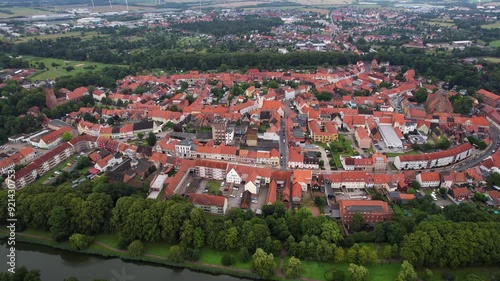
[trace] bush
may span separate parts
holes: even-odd
[[[200,253],[199,250],[191,248],[187,248],[185,254],[185,259],[187,260],[194,261],[198,261],[200,257]]]
[[[92,243],[94,239],[93,237],[84,235],[83,234],[75,233],[69,238],[70,243],[72,248],[79,251],[87,249]]]
[[[144,251],[144,247],[142,242],[138,240],[136,240],[131,243],[130,244],[127,249],[130,256],[134,257],[138,257],[143,255]]]
[[[221,261],[224,266],[230,266],[235,263],[235,258],[231,255],[225,255],[223,256]]]
[[[244,263],[249,262],[251,260],[251,256],[247,248],[246,247],[242,247],[244,248],[241,248],[238,254],[239,256],[240,261]]]
[[[454,275],[452,273],[448,272],[443,272],[441,277],[442,277],[443,280],[448,281],[454,281],[456,279]]]

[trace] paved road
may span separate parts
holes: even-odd
[[[500,139],[500,130],[498,129],[494,126],[490,126],[490,130],[492,135],[492,141],[490,146],[481,153],[479,153],[477,157],[470,160],[465,160],[460,164],[452,166],[454,170],[461,171],[471,168],[477,165],[482,161],[487,158],[495,152],[492,151],[496,149],[496,144]]]
[[[285,117],[281,118],[280,131],[280,148],[281,160],[280,158],[281,164],[280,166],[282,171],[287,169],[288,155],[289,151],[288,150],[288,141],[287,137],[288,135],[287,128],[286,111],[284,115],[284,116]],[[286,107],[288,107],[288,104],[286,104]]]

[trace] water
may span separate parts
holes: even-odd
[[[128,262],[122,260],[118,258],[108,258],[65,251],[45,246],[18,242],[16,245],[16,267],[25,266],[29,269],[40,269],[43,281],[61,281],[68,277],[75,277],[82,281],[90,281],[100,278],[107,280],[120,281],[195,281],[240,281],[244,279],[223,275],[217,276],[193,271],[186,269],[176,269],[150,263]],[[0,270],[6,271],[8,267],[6,263],[7,257],[7,244],[2,242],[0,248],[0,254],[2,258],[1,266]]]

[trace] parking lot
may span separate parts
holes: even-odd
[[[5,144],[0,147],[0,153],[5,153],[10,155],[13,154],[18,151],[27,147],[31,147],[31,145],[27,143],[16,143],[10,142]],[[44,154],[50,150],[48,150],[32,147],[35,151],[36,157],[38,157]]]
[[[449,198],[445,196],[443,200],[443,198],[439,192],[440,191],[435,190],[431,195],[436,205],[442,208],[449,205],[454,204]]]

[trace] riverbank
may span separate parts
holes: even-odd
[[[193,271],[215,275],[223,275],[256,280],[261,278],[252,271],[250,263],[239,263],[229,267],[221,265],[221,257],[228,253],[214,251],[210,249],[202,249],[199,262],[187,261],[179,264],[170,262],[167,259],[169,248],[165,243],[156,243],[144,244],[150,249],[141,257],[131,257],[127,255],[127,251],[116,248],[116,237],[112,235],[98,235],[96,239],[88,249],[83,251],[74,251],[68,242],[57,243],[51,239],[49,232],[30,229],[23,232],[17,232],[16,240],[25,243],[42,245],[65,251],[109,258],[118,258],[127,262],[143,262],[165,266],[169,268],[188,269]],[[494,275],[500,274],[500,268],[484,266],[454,269],[440,268],[431,268],[433,272],[432,281],[441,281],[444,274],[453,274],[457,281],[465,280],[466,276],[472,273],[488,279]],[[307,281],[325,281],[324,273],[333,267],[337,270],[343,271],[347,274],[348,263],[335,264],[326,262],[302,261],[304,270],[300,280]],[[392,262],[382,261],[376,265],[366,266],[369,271],[368,281],[381,281],[394,280],[398,274],[400,267],[400,262]],[[281,271],[283,263],[290,258],[282,253],[280,257],[276,257],[276,262],[279,266],[274,280],[286,280]],[[0,230],[0,239],[6,239],[7,233]],[[417,272],[421,277],[425,269],[420,267]],[[368,243],[374,247],[377,245]]]
[[[132,257],[127,255],[127,251],[115,248],[100,241],[94,241],[88,249],[80,251],[75,250],[70,246],[69,242],[58,243],[54,241],[49,237],[42,235],[38,235],[18,232],[16,236],[16,241],[26,243],[42,245],[66,251],[91,255],[99,256],[107,258],[119,258],[125,261],[129,261],[144,262],[158,264],[173,268],[184,269],[184,268],[199,272],[215,275],[227,275],[240,278],[253,279],[260,279],[260,277],[249,269],[234,268],[199,262],[195,262],[187,261],[183,263],[173,263],[168,261],[166,257],[150,254],[146,254],[141,257]],[[0,239],[5,239],[8,237],[6,232],[1,231],[0,234]]]

